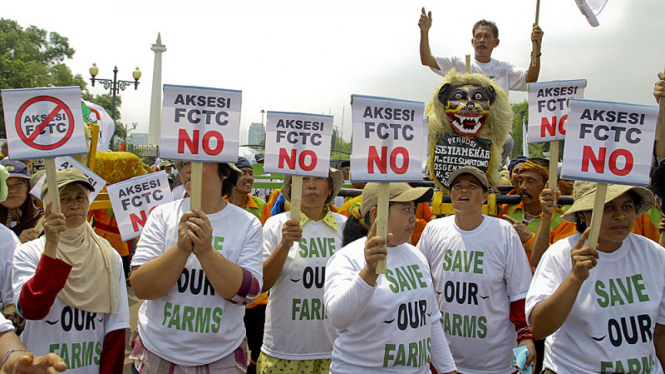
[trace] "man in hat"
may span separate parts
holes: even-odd
[[[541,158],[531,158],[526,161],[519,170],[518,177],[517,193],[521,196],[522,200],[518,205],[504,205],[499,215],[512,223],[514,228],[518,234],[532,266],[532,250],[535,238],[535,234],[542,220],[550,223],[543,226],[548,230],[544,235],[550,245],[559,239],[572,235],[575,231],[573,226],[562,225],[561,215],[563,211],[558,208],[548,215],[543,214],[539,197],[547,185],[549,174],[549,161]]]
[[[531,280],[531,272],[523,252],[520,238],[508,222],[482,214],[482,205],[487,200],[489,184],[485,173],[473,166],[464,166],[453,172],[448,179],[451,199],[455,211],[454,215],[434,220],[427,225],[417,246],[429,262],[439,306],[442,311],[444,327],[455,362],[460,372],[490,372],[506,374],[514,373],[514,369],[505,364],[513,360],[513,347],[526,346],[529,352],[527,366],[534,362],[536,353],[533,339],[524,314],[524,302]]]
[[[161,161],[159,165],[159,169],[160,171],[164,171],[168,174],[169,174],[173,173],[173,169],[174,165],[169,161],[167,160],[163,160],[165,161]]]

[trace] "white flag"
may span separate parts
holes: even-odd
[[[608,1],[609,0],[575,0],[576,3],[581,12],[587,19],[591,26],[596,27],[600,24],[599,23],[596,16],[602,11]]]

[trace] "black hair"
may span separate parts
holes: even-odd
[[[364,224],[356,219],[352,214],[347,220],[343,232],[343,247],[354,241],[360,238],[367,236],[368,232],[368,226],[370,218],[370,213],[368,212],[363,219],[366,224]]]
[[[222,192],[222,196],[231,196],[232,191],[238,182],[239,176],[237,172],[231,168],[228,164],[224,163],[218,163],[218,174],[221,179],[225,177],[227,178],[223,179]]]
[[[639,211],[644,203],[644,200],[642,196],[633,190],[629,190],[628,192],[633,202],[635,209],[636,213]],[[587,222],[581,222],[579,215],[585,212],[577,212],[578,218],[575,224],[577,232],[582,233],[588,228]]]
[[[499,33],[498,28],[494,22],[483,19],[475,23],[472,30],[472,36],[475,36],[475,30],[479,27],[484,26],[488,26],[492,29],[494,38],[499,38]]]

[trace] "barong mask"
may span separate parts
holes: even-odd
[[[445,113],[453,129],[462,136],[473,137],[477,135],[485,125],[489,116],[490,108],[496,98],[496,94],[492,86],[486,88],[476,85],[466,85],[454,86],[450,84],[444,84],[441,88],[438,94],[438,99],[444,106]]]

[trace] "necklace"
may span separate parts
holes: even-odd
[[[523,222],[529,224],[539,217],[539,215],[533,215],[525,211],[524,209],[523,214]]]

